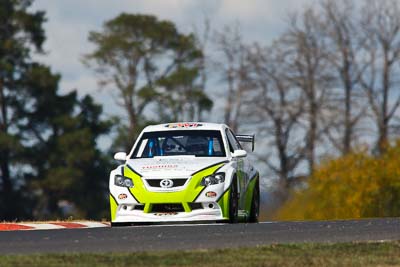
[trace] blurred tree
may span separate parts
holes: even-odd
[[[201,85],[196,83],[200,74],[198,68],[179,68],[176,71],[172,73],[168,77],[162,78],[158,81],[158,85],[164,89],[164,93],[160,95],[158,101],[161,105],[158,106],[158,112],[161,121],[191,121],[195,120],[197,114],[202,114],[203,111],[209,111],[212,107],[213,103],[209,97],[205,93]]]
[[[224,123],[230,126],[234,132],[238,131],[241,120],[243,118],[244,100],[246,94],[251,88],[248,76],[249,75],[248,56],[248,48],[243,39],[239,24],[235,24],[234,26],[225,26],[220,32],[216,32],[214,40],[214,44],[219,54],[216,59],[215,57],[213,60],[218,72],[220,73],[221,81],[226,82],[227,90],[220,97],[224,99]]]
[[[362,93],[360,82],[360,78],[365,68],[363,57],[363,49],[366,39],[362,34],[356,7],[353,1],[343,0],[325,0],[321,2],[321,22],[327,44],[325,49],[327,49],[326,56],[332,68],[332,73],[335,80],[331,90],[337,92],[335,97],[328,104],[331,111],[331,116],[325,120],[331,126],[326,129],[326,135],[338,151],[343,155],[351,152],[353,144],[359,139],[360,134],[358,130],[361,121],[366,118],[367,105]]]
[[[97,138],[108,131],[110,124],[101,119],[101,107],[94,103],[89,96],[79,100],[75,91],[61,96],[58,91],[59,75],[52,74],[48,67],[32,62],[31,55],[36,52],[42,52],[41,47],[45,37],[42,25],[45,21],[44,12],[29,12],[32,0],[2,0],[0,6],[0,220],[31,219],[36,215],[41,218],[61,215],[59,202],[66,199],[77,208],[77,215],[96,217],[106,208],[107,164],[96,145]]]
[[[26,189],[33,193],[33,204],[34,216],[41,219],[52,218],[63,218],[63,213],[60,205],[62,201],[66,201],[77,210],[73,214],[85,218],[99,218],[101,212],[106,209],[107,175],[108,164],[97,147],[96,142],[99,136],[108,132],[110,127],[110,123],[101,119],[102,108],[93,102],[92,97],[86,96],[79,100],[75,91],[64,95],[58,93],[59,76],[52,74],[49,68],[34,63],[29,70],[24,73],[24,85],[27,89],[24,98],[28,101],[16,110],[16,114],[25,120],[18,124],[20,136],[24,139],[24,162],[29,164],[31,170],[25,176],[27,182]]]
[[[15,108],[25,105],[26,99],[24,99],[25,92],[25,88],[21,87],[25,71],[30,65],[30,56],[31,52],[36,51],[40,52],[45,37],[42,25],[45,20],[44,13],[39,11],[35,12],[27,11],[31,4],[32,0],[2,0],[0,6],[0,173],[1,177],[0,182],[0,209],[1,219],[14,219],[19,214],[23,214],[27,210],[22,206],[24,201],[19,201],[21,196],[16,193],[17,188],[21,183],[20,176],[14,169],[20,162],[18,156],[19,149],[22,145],[21,137],[17,130],[17,124],[26,118],[19,117],[15,112]]]
[[[306,142],[305,157],[308,163],[309,172],[312,173],[317,157],[317,146],[321,141],[322,134],[326,131],[325,126],[330,127],[327,123],[323,124],[322,122],[326,113],[328,100],[331,96],[330,88],[334,79],[327,60],[327,52],[325,39],[323,37],[323,30],[318,13],[314,9],[308,8],[299,15],[296,14],[292,15],[289,28],[283,35],[281,39],[281,45],[285,46],[285,50],[288,54],[290,68],[287,70],[289,74],[288,78],[291,82],[293,86],[300,88],[303,92],[305,96],[304,122],[306,131]]]
[[[199,88],[203,92],[205,91],[207,82],[208,81],[208,77],[210,70],[209,66],[211,61],[210,56],[206,54],[210,42],[211,36],[211,23],[209,17],[205,14],[203,18],[203,22],[201,28],[194,24],[193,29],[194,34],[196,47],[201,51],[202,51],[203,55],[199,60],[198,67],[200,74]],[[203,108],[208,111],[211,109],[208,104],[213,104],[213,102],[206,99],[203,100],[207,101],[198,107],[205,107]],[[196,117],[198,121],[203,121],[203,110],[199,109],[198,108]]]
[[[129,149],[135,137],[146,123],[149,118],[155,120],[169,120],[185,118],[191,120],[195,119],[196,110],[202,111],[211,109],[211,101],[204,93],[197,80],[201,79],[200,74],[203,55],[201,50],[197,48],[194,36],[179,33],[173,23],[168,21],[160,21],[156,17],[148,15],[134,15],[124,13],[105,23],[102,32],[90,32],[89,39],[95,46],[94,52],[85,56],[84,61],[87,65],[92,67],[99,76],[99,84],[104,87],[110,85],[117,89],[117,104],[123,107],[128,115],[129,123],[127,127],[122,127],[122,138],[124,149]],[[155,112],[148,112],[154,116],[145,116],[145,109],[153,103],[156,108]]]
[[[361,27],[366,40],[363,51],[367,61],[366,71],[364,72],[361,80],[367,96],[369,105],[373,115],[378,134],[376,145],[376,151],[382,154],[389,142],[390,130],[393,120],[397,117],[397,112],[400,106],[400,99],[398,87],[398,83],[400,55],[400,5],[399,1],[393,0],[383,0],[378,2],[367,0],[364,5],[361,11],[362,16]]]
[[[262,163],[267,164],[272,173],[278,178],[277,195],[280,201],[285,201],[291,184],[294,183],[298,175],[296,169],[304,158],[305,147],[305,132],[302,128],[300,122],[304,112],[305,106],[305,95],[301,89],[292,85],[290,81],[288,69],[291,68],[290,54],[286,52],[285,47],[279,39],[272,46],[263,49],[256,44],[249,57],[250,62],[249,64],[250,78],[254,86],[251,91],[248,91],[243,101],[245,105],[243,115],[247,117],[247,122],[256,125],[257,132],[259,139],[268,141],[268,143],[259,144],[268,146],[268,152],[264,151],[259,157]]]

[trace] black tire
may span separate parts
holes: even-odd
[[[253,223],[257,223],[258,221],[260,206],[260,196],[259,183],[257,180],[253,193],[253,195],[251,207],[250,214],[248,222]]]
[[[229,203],[229,223],[237,223],[238,221],[238,197],[237,182],[236,178],[234,178],[231,185]]]

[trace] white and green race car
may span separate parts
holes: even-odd
[[[223,221],[234,223],[239,221],[258,222],[259,206],[259,173],[251,164],[247,158],[247,152],[243,150],[240,142],[251,142],[254,149],[254,135],[235,135],[229,127],[223,124],[205,123],[170,123],[166,124],[148,126],[142,131],[128,155],[124,152],[119,152],[115,154],[114,158],[125,162],[111,172],[109,181],[111,220],[112,225],[141,223],[148,222],[218,222]]]

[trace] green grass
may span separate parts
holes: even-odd
[[[90,254],[45,254],[23,255],[0,255],[0,267],[37,266],[94,266],[98,267],[121,266],[210,266],[293,266],[297,267],[304,266],[316,266],[320,267],[327,266],[400,266],[400,242],[384,242],[382,243],[357,243],[335,244],[307,244],[285,245],[273,245],[254,248],[207,250],[164,252],[116,253]]]

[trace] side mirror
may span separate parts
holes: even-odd
[[[236,150],[232,153],[232,157],[235,158],[242,158],[247,156],[247,152],[244,150]]]
[[[114,158],[115,160],[124,161],[126,160],[127,154],[124,152],[117,152],[114,156]]]

